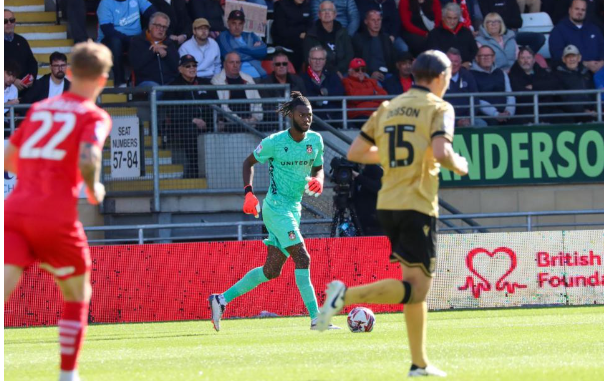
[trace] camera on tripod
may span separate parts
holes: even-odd
[[[347,193],[351,189],[353,182],[353,171],[359,171],[359,165],[355,163],[351,162],[347,160],[343,157],[334,157],[330,163],[331,169],[330,173],[332,182],[336,183],[335,191],[338,192],[338,188],[346,188]]]
[[[353,171],[359,172],[359,165],[351,162],[342,157],[334,157],[330,164],[331,169],[330,173],[332,182],[335,183],[333,200],[334,202],[334,214],[331,231],[331,237],[340,236],[353,236],[361,234],[360,226],[352,200],[352,193],[354,180]]]

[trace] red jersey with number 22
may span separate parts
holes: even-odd
[[[67,91],[61,95],[35,103],[28,112],[27,117],[10,139],[11,144],[19,149],[17,165],[18,177],[16,186],[5,202],[5,215],[12,213],[40,217],[55,220],[77,220],[77,202],[83,181],[79,168],[79,159],[80,143],[87,142],[102,148],[111,128],[111,117],[91,101]]]

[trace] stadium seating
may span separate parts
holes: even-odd
[[[545,43],[542,47],[538,53],[542,55],[545,59],[551,58],[550,53],[548,47],[548,42],[550,33],[554,26],[552,21],[549,15],[543,11],[539,13],[525,13],[521,15],[523,21],[522,28],[520,28],[519,32],[531,32],[544,34],[546,39]]]

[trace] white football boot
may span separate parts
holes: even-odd
[[[317,330],[317,319],[319,318],[314,318],[316,319],[312,319],[310,329],[313,330]],[[330,323],[327,329],[330,330],[336,330],[341,329],[341,328]]]
[[[423,377],[427,376],[442,377],[446,377],[447,373],[431,365],[428,365],[424,368],[417,368],[414,370],[410,370],[408,374],[408,377]]]
[[[328,285],[326,292],[326,299],[324,305],[320,308],[315,329],[321,331],[329,330],[331,318],[341,311],[344,306],[344,295],[347,288],[343,282],[335,280]]]
[[[223,294],[213,294],[208,298],[212,314],[212,320],[214,328],[217,332],[220,331],[220,321],[226,307],[227,302],[226,304]]]

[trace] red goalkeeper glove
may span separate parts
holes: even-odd
[[[308,176],[304,179],[309,182],[307,184],[305,187],[305,193],[306,193],[311,196],[319,197],[323,190],[323,181],[318,178],[314,177],[310,177]]]
[[[253,214],[257,219],[260,211],[260,206],[258,200],[252,191],[251,185],[248,191],[248,187],[247,185],[246,190],[245,198],[243,206],[243,212],[246,214]]]

